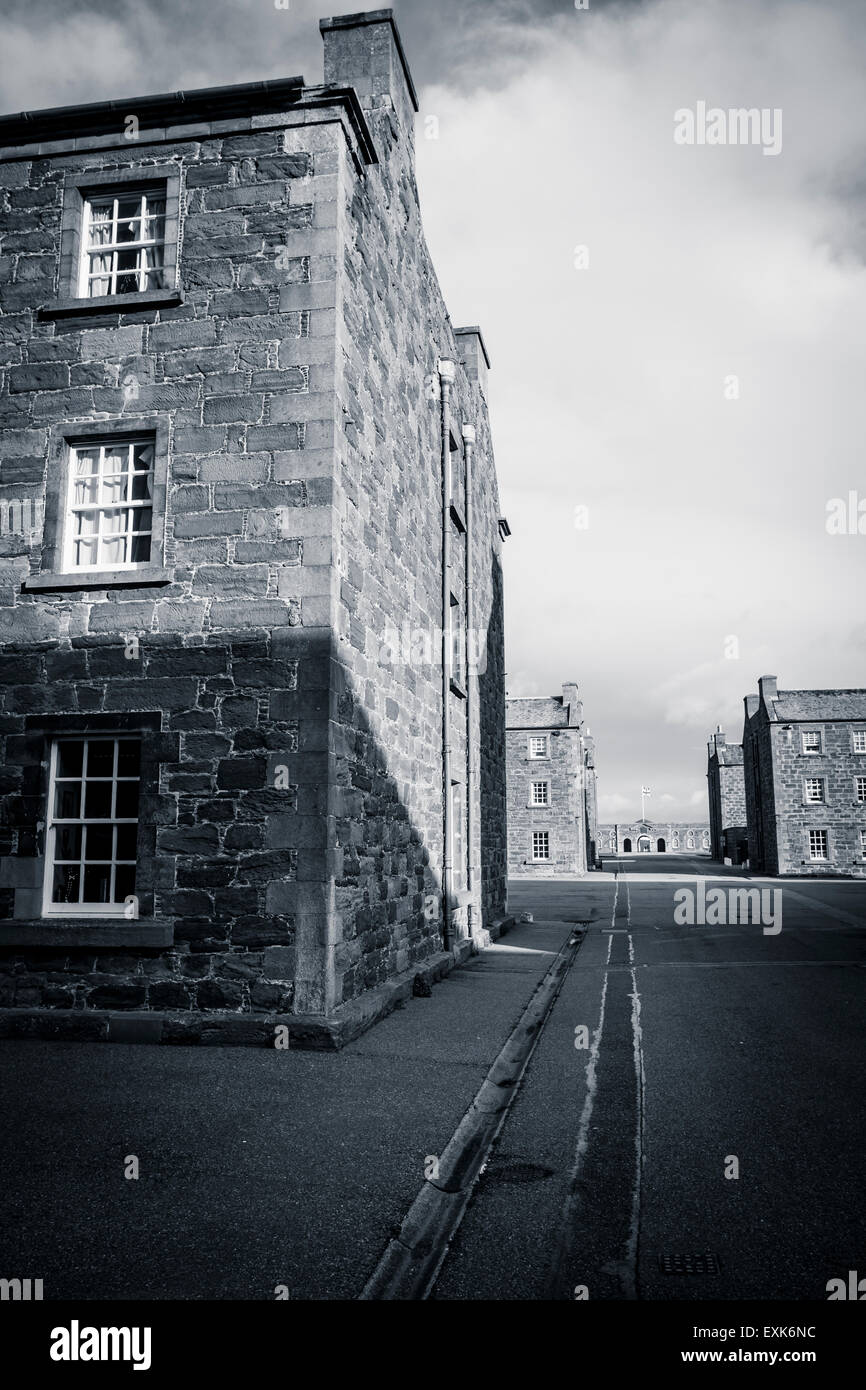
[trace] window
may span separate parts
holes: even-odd
[[[808,803],[823,803],[825,798],[824,793],[824,778],[807,778],[804,783],[805,793],[805,801]]]
[[[57,739],[51,750],[44,906],[44,914],[124,916],[124,903],[135,891],[141,743],[138,739],[103,737]]]
[[[672,849],[680,849],[680,839],[678,834],[674,834],[672,841]]]
[[[857,776],[855,779],[855,786],[856,800],[861,803],[866,802],[866,776]]]
[[[609,832],[608,843],[610,849],[616,849],[616,837],[615,832]]]
[[[860,841],[860,852],[862,857],[866,858],[866,829],[860,829],[859,833]]]
[[[703,832],[702,837],[702,844],[705,849],[710,848],[710,837],[708,832]]]
[[[820,731],[804,731],[802,735],[802,748],[804,754],[820,754],[822,751],[822,735]]]
[[[451,786],[452,818],[452,851],[453,885],[455,892],[465,889],[467,880],[466,871],[466,788],[463,783],[453,782]]]
[[[529,755],[530,759],[547,758],[547,736],[530,736],[529,741]]]
[[[532,857],[533,861],[546,861],[550,859],[549,838],[549,831],[535,831],[532,835]]]
[[[168,458],[168,422],[165,417],[124,417],[122,431],[117,421],[85,422],[51,428],[40,571],[23,580],[24,591],[40,591],[130,587],[169,584],[173,573],[163,567]]]
[[[462,610],[457,599],[452,594],[450,605],[451,674],[450,681],[451,686],[457,693],[464,694],[466,687],[465,656],[465,636]]]
[[[693,833],[689,832],[687,836],[687,849],[695,849],[695,837]]]
[[[86,198],[84,202],[82,253],[79,288],[80,298],[91,298],[108,295],[137,293],[168,288],[165,273],[165,234],[166,192],[164,187],[140,190],[124,188]]]
[[[121,438],[74,445],[71,450],[68,489],[65,570],[96,569],[114,569],[147,565],[150,561],[153,524],[154,438]]]
[[[59,295],[40,306],[41,320],[123,306],[124,310],[183,303],[183,294],[177,283],[177,260],[181,172],[178,163],[118,169],[95,183],[93,173],[67,173],[64,180],[60,248]]]
[[[828,857],[828,835],[826,830],[809,830],[809,847],[810,859],[815,860],[826,860]]]
[[[866,730],[855,730],[853,733],[853,752],[860,754],[866,754]]]
[[[550,804],[549,791],[549,783],[546,781],[533,781],[531,784],[531,804],[534,806],[546,806]]]

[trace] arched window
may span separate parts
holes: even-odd
[[[609,832],[609,849],[616,849],[616,835],[614,831]]]
[[[695,841],[693,833],[689,833],[687,839],[687,848],[691,849],[695,849]]]

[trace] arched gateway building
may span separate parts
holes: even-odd
[[[657,823],[645,819],[625,824],[605,824],[598,827],[598,855],[650,853],[683,854],[689,855],[710,853],[710,826],[705,823]]]

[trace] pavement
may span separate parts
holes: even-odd
[[[711,871],[728,890],[739,878],[701,859],[630,858],[582,881],[512,883],[508,910],[535,916],[338,1053],[6,1040],[0,1049],[0,1105],[6,1121],[0,1143],[0,1277],[43,1278],[45,1299],[273,1299],[279,1285],[294,1299],[352,1299],[361,1293],[424,1183],[429,1159],[442,1154],[539,984],[580,921],[589,925],[431,1291],[436,1300],[762,1298],[824,1299],[826,1281],[866,1267],[864,1212],[866,997],[866,884],[767,881],[784,892],[783,931],[766,936],[759,925],[678,927],[673,920],[674,890]],[[708,1256],[710,1273],[666,1274],[663,1261]],[[130,1155],[138,1157],[139,1178],[123,1176]]]

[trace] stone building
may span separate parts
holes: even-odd
[[[595,864],[596,804],[594,742],[584,724],[577,684],[565,683],[562,696],[506,699],[508,810],[508,870],[511,877],[553,877],[565,874],[583,874]]]
[[[272,1041],[279,1025],[313,1046],[337,1045],[391,1005],[420,969],[431,979],[478,943],[506,911],[505,742],[500,511],[487,412],[488,358],[479,328],[452,328],[422,233],[414,170],[415,91],[391,10],[323,20],[325,84],[296,78],[29,113],[0,119],[0,493],[28,523],[0,537],[4,769],[0,829],[0,996],[8,1029],[116,1039]]]
[[[629,823],[605,824],[598,827],[598,856],[609,855],[647,853],[682,854],[687,855],[710,854],[710,827],[705,823],[682,822],[670,823],[660,823],[645,819]]]
[[[743,759],[750,865],[751,870],[767,875],[866,876],[866,689],[779,691],[776,676],[761,677],[758,694],[746,696],[743,741]]]
[[[719,726],[708,742],[708,791],[710,822],[711,856],[718,861],[729,860],[734,864],[744,863],[748,857],[745,790],[743,770],[743,750],[741,745],[727,743],[725,734]]]

